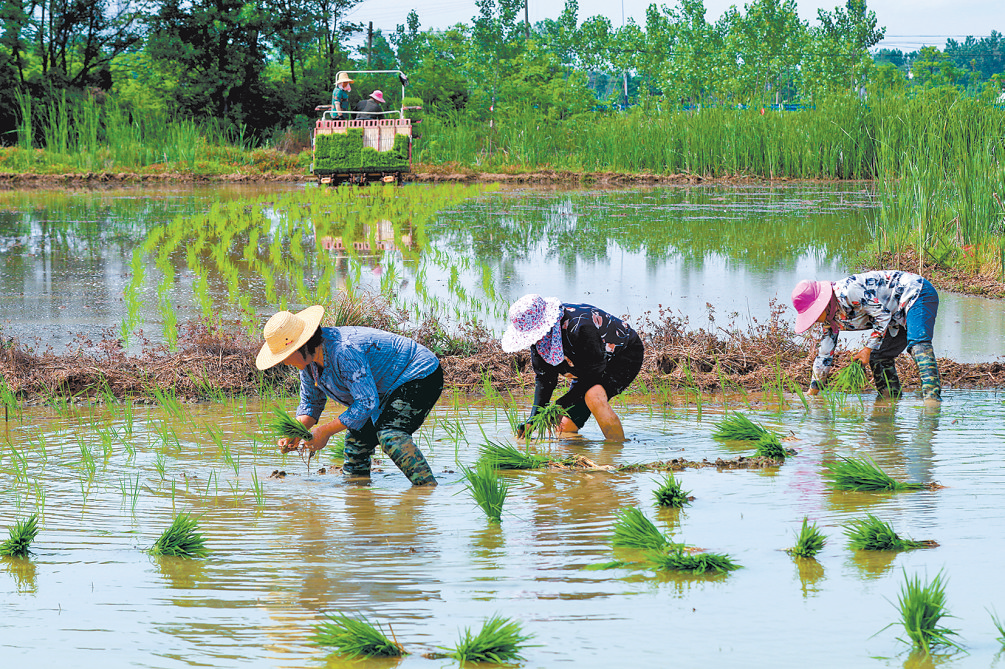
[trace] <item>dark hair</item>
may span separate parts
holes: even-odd
[[[316,329],[312,335],[298,350],[305,359],[310,354],[312,357],[317,348],[322,344],[323,337],[320,325]]]

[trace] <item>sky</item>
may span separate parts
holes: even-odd
[[[877,13],[879,25],[887,28],[886,39],[875,48],[898,48],[905,51],[913,51],[925,45],[944,47],[947,37],[962,41],[967,35],[988,36],[992,30],[1005,33],[1005,0],[869,0],[868,7]],[[418,14],[422,30],[444,28],[459,22],[469,23],[478,11],[474,0],[364,0],[351,11],[350,20],[366,23],[372,21],[375,29],[380,29],[386,34],[392,32],[397,24],[404,24],[409,11],[414,8]],[[615,27],[622,25],[622,19],[634,18],[637,24],[644,25],[649,0],[579,0],[579,21],[600,14],[608,15]],[[556,19],[564,6],[564,0],[529,0],[529,18],[532,24],[547,18]],[[798,14],[812,25],[816,23],[817,9],[822,8],[829,11],[844,3],[840,0],[797,0]],[[714,22],[732,5],[743,6],[745,2],[732,0],[705,0],[706,20]],[[656,1],[657,5],[677,6],[675,0]]]

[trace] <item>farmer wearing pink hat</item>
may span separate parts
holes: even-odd
[[[300,369],[300,402],[296,418],[314,434],[305,446],[315,451],[324,448],[333,434],[347,430],[343,470],[346,476],[369,477],[372,454],[379,443],[384,452],[414,485],[437,485],[427,462],[411,436],[422,424],[443,391],[443,373],[437,358],[429,349],[406,337],[367,327],[320,327],[325,308],[317,304],[297,313],[281,311],[272,316],[263,329],[265,341],[256,359],[256,367],[263,371],[280,363]],[[347,408],[329,423],[318,424],[329,397]],[[297,439],[281,439],[279,445],[285,452],[298,447]]]
[[[853,359],[871,368],[875,385],[881,394],[898,397],[902,389],[895,365],[895,358],[906,349],[912,354],[918,366],[922,384],[922,396],[926,399],[941,400],[941,382],[932,342],[939,301],[938,294],[930,282],[919,275],[900,271],[882,270],[856,274],[835,282],[802,280],[794,289],[792,299],[797,315],[795,331],[800,334],[817,323],[823,323],[825,330],[813,367],[813,374],[809,393],[816,396],[833,367],[833,356],[840,330],[860,331],[871,330],[864,347],[853,355]]]
[[[637,333],[623,321],[593,306],[585,304],[563,304],[556,298],[544,298],[536,294],[528,294],[513,303],[509,311],[509,325],[501,340],[502,351],[511,352],[529,348],[536,381],[531,417],[549,403],[560,374],[572,379],[569,391],[555,402],[568,412],[559,426],[560,432],[578,432],[593,414],[607,440],[624,440],[624,432],[620,420],[609,404],[609,400],[626,389],[641,369],[645,349]]]
[[[359,112],[356,116],[356,120],[379,120],[381,115],[384,98],[381,90],[374,90],[368,98],[359,102],[356,107],[356,111]]]

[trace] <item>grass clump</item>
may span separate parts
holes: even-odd
[[[764,457],[773,460],[785,460],[787,455],[787,451],[778,437],[772,433],[767,433],[756,442],[755,447],[756,447],[754,457]]]
[[[311,441],[313,435],[310,430],[299,421],[289,415],[285,410],[278,406],[272,408],[274,419],[270,424],[270,428],[274,436],[281,438],[298,439],[304,441]]]
[[[949,616],[946,606],[945,582],[941,570],[931,582],[923,585],[919,576],[909,577],[905,574],[905,580],[898,598],[898,605],[901,615],[901,622],[911,645],[929,655],[933,647],[943,646],[959,649],[960,645],[950,638],[959,634],[951,629],[939,626],[941,619]]]
[[[456,647],[448,650],[446,655],[463,663],[470,662],[487,662],[501,664],[518,662],[524,659],[520,654],[521,650],[532,637],[524,634],[518,622],[497,616],[492,616],[477,634],[472,634],[470,629],[465,628]]]
[[[611,543],[615,546],[644,549],[661,549],[671,544],[662,532],[636,507],[629,507],[618,513],[614,527],[614,536]]]
[[[657,505],[663,507],[680,508],[689,504],[691,500],[690,491],[684,491],[680,482],[674,476],[672,471],[668,471],[666,479],[661,481],[659,487],[654,491],[654,495]]]
[[[677,546],[668,550],[652,551],[648,554],[648,562],[656,569],[662,571],[682,571],[701,574],[708,572],[725,573],[742,568],[732,558],[725,554],[709,553],[705,552],[693,553],[686,552],[683,547]]]
[[[933,541],[916,541],[899,537],[890,525],[871,514],[867,514],[866,518],[853,520],[846,526],[844,533],[849,539],[849,547],[855,550],[907,550],[919,548],[933,547],[938,544]]]
[[[21,557],[26,557],[29,553],[29,547],[36,537],[38,530],[37,522],[38,518],[37,514],[33,514],[26,519],[16,522],[9,530],[9,538],[0,544],[0,556]]]
[[[839,370],[831,379],[828,385],[830,389],[847,393],[859,393],[865,390],[868,382],[863,366],[857,360]]]
[[[839,490],[876,491],[892,491],[915,490],[926,487],[924,483],[904,483],[894,479],[881,470],[877,464],[866,455],[858,459],[840,457],[837,462],[826,463],[824,476],[831,480],[833,486]]]
[[[466,488],[491,521],[500,522],[502,509],[509,487],[506,481],[498,476],[496,469],[488,462],[483,461],[478,463],[475,469],[460,467],[466,480]]]
[[[716,429],[712,434],[713,438],[726,441],[757,441],[767,435],[771,434],[768,430],[759,424],[754,422],[738,411],[728,415],[721,421],[716,424]]]
[[[317,645],[335,647],[335,652],[351,658],[360,656],[377,657],[399,657],[406,654],[401,646],[384,635],[379,625],[375,627],[364,616],[352,617],[342,614],[325,614],[327,619],[316,625],[311,638]]]
[[[796,546],[785,550],[795,557],[806,558],[814,558],[826,544],[826,538],[820,531],[815,523],[809,523],[808,518],[804,517],[800,531],[796,534]]]
[[[479,461],[483,461],[497,469],[525,470],[530,469],[536,469],[546,466],[551,459],[545,455],[532,453],[528,450],[522,450],[510,444],[488,441],[480,447],[480,454]]]
[[[1005,648],[1005,625],[994,610],[989,610],[988,612],[997,631],[999,636],[995,639]]]
[[[150,554],[157,555],[196,558],[205,557],[208,553],[203,535],[199,534],[196,520],[189,515],[183,513],[177,515],[170,526],[166,529],[149,550]]]

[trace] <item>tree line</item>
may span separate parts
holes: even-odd
[[[578,0],[567,0],[559,16],[528,26],[523,21],[523,0],[477,0],[477,13],[470,21],[439,30],[424,29],[414,9],[391,34],[367,33],[365,24],[348,18],[358,0],[0,0],[0,142],[13,145],[25,96],[40,110],[87,96],[112,100],[135,116],[166,121],[179,117],[212,121],[268,141],[280,129],[309,128],[316,105],[328,102],[336,72],[345,69],[402,69],[410,75],[408,94],[421,98],[426,108],[444,117],[482,119],[532,109],[552,120],[588,113],[607,113],[625,103],[656,109],[682,106],[789,103],[811,105],[833,94],[866,96],[887,89],[940,86],[977,92],[986,85],[1000,86],[1005,64],[1002,35],[948,42],[944,50],[927,47],[911,54],[885,50],[870,54],[886,33],[864,0],[849,0],[829,11],[820,9],[813,23],[798,18],[796,0],[753,0],[710,21],[702,0],[680,0],[673,6],[650,4],[644,20],[615,27],[606,16],[579,17]]]

